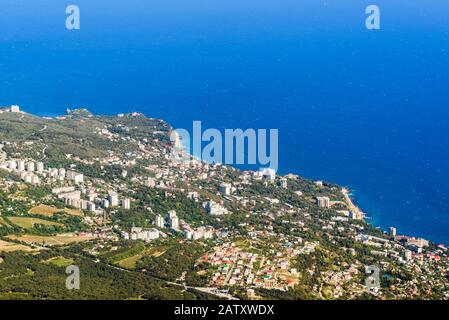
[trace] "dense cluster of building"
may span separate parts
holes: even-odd
[[[160,231],[154,228],[150,229],[146,229],[139,227],[133,227],[129,233],[125,231],[122,231],[121,234],[122,238],[128,240],[138,240],[149,241],[154,240],[159,238],[161,233]]]
[[[347,191],[320,181],[310,182],[293,175],[278,177],[275,170],[267,168],[256,171],[239,171],[221,164],[210,164],[194,158],[184,162],[172,161],[169,148],[165,143],[155,143],[156,137],[144,138],[130,134],[133,129],[124,123],[103,125],[94,130],[95,134],[110,141],[136,145],[135,148],[122,154],[116,150],[108,150],[103,158],[89,159],[70,157],[74,164],[68,168],[46,168],[43,162],[30,159],[9,159],[0,151],[0,168],[19,175],[27,183],[52,185],[53,200],[59,199],[69,206],[92,212],[83,218],[92,228],[84,236],[114,241],[119,233],[123,239],[149,242],[157,239],[155,247],[166,237],[175,238],[182,244],[192,241],[208,240],[200,244],[209,251],[196,262],[208,268],[203,271],[211,287],[241,288],[250,289],[260,288],[284,290],[299,283],[301,277],[313,276],[321,285],[306,288],[318,298],[340,298],[345,294],[356,297],[366,288],[358,276],[364,266],[359,257],[369,255],[388,271],[388,267],[409,271],[417,278],[424,274],[428,278],[405,282],[401,280],[393,287],[392,292],[398,288],[397,297],[418,294],[422,284],[432,287],[444,283],[444,277],[433,277],[436,273],[447,274],[447,267],[438,264],[447,250],[444,246],[433,247],[427,240],[397,235],[397,230],[392,227],[383,235],[379,232],[373,232],[363,220],[363,215],[349,200]],[[177,206],[178,214],[174,209],[160,214],[149,198],[140,196],[153,187],[158,200],[186,204],[186,197],[193,202],[188,205],[205,211],[204,216],[199,219],[197,214],[190,216]],[[112,165],[119,168],[111,178],[105,171],[93,177],[85,177],[77,171],[76,163],[90,164],[97,163],[105,167]],[[117,212],[131,209],[131,203],[139,213],[144,212],[147,220],[142,226],[125,227],[127,216],[132,217],[133,212]],[[316,257],[300,260],[298,256],[315,254],[329,262],[318,265]],[[296,269],[302,263],[308,265],[302,270]],[[19,108],[11,108],[7,112],[19,112]],[[146,227],[153,218],[154,225]],[[130,170],[139,165],[141,170]],[[100,233],[98,226],[104,226]]]
[[[103,208],[116,207],[121,206],[122,209],[129,210],[131,205],[131,200],[128,198],[124,198],[120,200],[117,193],[113,191],[109,191],[109,195],[105,198],[99,197],[97,193],[93,189],[89,188],[79,187],[78,189],[74,186],[66,186],[62,187],[53,188],[52,192],[57,195],[58,198],[63,200],[66,204],[76,208],[90,211],[94,212],[97,211],[97,208]],[[81,197],[85,195],[85,200]]]
[[[72,170],[67,170],[64,168],[45,168],[44,163],[41,161],[28,160],[20,159],[15,159],[11,160],[5,161],[0,164],[0,168],[4,169],[10,172],[15,173],[20,176],[23,181],[34,185],[39,185],[42,179],[47,179],[51,181],[72,181],[76,184],[81,184],[84,180],[84,175],[76,172]]]

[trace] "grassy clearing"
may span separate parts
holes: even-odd
[[[70,215],[77,216],[83,216],[83,212],[79,210],[64,208],[66,209],[61,209],[54,207],[42,204],[39,205],[33,208],[28,211],[29,214],[37,214],[47,216],[52,216],[56,213],[58,212],[62,212],[62,211]]]
[[[13,243],[8,242],[1,240],[0,241],[0,252],[4,252],[23,251],[29,252],[33,251],[37,251],[36,250],[31,248],[24,245]]]
[[[75,260],[71,259],[65,258],[61,256],[57,256],[59,257],[54,257],[44,262],[47,263],[53,264],[60,267],[66,267],[73,264]]]
[[[162,255],[168,250],[169,246],[161,246],[157,247],[152,247],[144,249],[137,253],[120,260],[115,260],[118,265],[125,268],[131,269],[135,268],[137,264],[140,259],[146,256],[149,256],[158,257]]]
[[[52,216],[56,213],[62,211],[62,209],[57,208],[42,204],[35,207],[34,207],[27,212],[30,214],[37,214],[47,216]]]
[[[84,215],[84,214],[81,210],[65,208],[64,211],[65,212],[69,214],[70,215],[83,217]]]
[[[8,217],[9,221],[10,221],[14,224],[22,228],[27,229],[34,228],[32,227],[36,224],[40,224],[50,226],[63,226],[63,224],[52,221],[45,220],[37,218],[25,217]]]
[[[48,246],[57,245],[64,245],[72,243],[87,241],[92,240],[92,237],[79,237],[75,235],[68,234],[68,235],[44,236],[30,235],[26,235],[18,236],[12,235],[8,236],[8,238],[21,241],[28,244],[43,245],[50,245]]]
[[[0,295],[0,300],[29,300],[30,298],[28,294],[29,293],[23,292],[1,292]]]

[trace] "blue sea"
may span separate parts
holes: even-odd
[[[67,32],[65,25],[67,2],[52,0],[2,0],[0,4],[0,105],[18,104],[26,111],[42,115],[63,114],[66,108],[85,107],[96,113],[109,114],[134,111],[165,119],[178,128],[192,128],[192,120],[201,120],[204,128],[279,128],[279,168],[281,173],[294,172],[307,178],[324,180],[347,186],[353,190],[357,204],[368,213],[372,223],[383,228],[396,226],[399,234],[414,235],[449,244],[449,55],[449,3],[445,0],[413,1],[375,0],[381,11],[381,30],[365,29],[365,9],[371,2],[360,0],[158,0],[96,1],[74,0],[81,10],[81,30]]]

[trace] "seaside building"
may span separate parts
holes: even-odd
[[[349,215],[348,215],[350,219],[358,219],[357,213],[353,211],[349,211]]]
[[[229,183],[222,183],[219,187],[219,192],[224,195],[231,195],[232,187],[233,186]]]
[[[410,250],[406,250],[405,253],[405,257],[406,261],[410,261],[412,258],[412,251]]]
[[[282,189],[283,187],[285,190],[288,186],[287,180],[286,178],[282,178],[280,181],[280,185]]]
[[[10,112],[15,113],[19,113],[20,111],[20,107],[17,105],[12,105],[10,108]]]
[[[330,208],[330,201],[329,197],[317,197],[318,206],[321,208]]]
[[[276,177],[276,173],[274,169],[268,168],[263,168],[261,171],[263,178],[264,178],[269,181],[274,181]]]
[[[397,231],[395,227],[389,227],[389,236],[391,237],[395,237],[397,233]]]

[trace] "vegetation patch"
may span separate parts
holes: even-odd
[[[64,212],[70,215],[77,216],[83,216],[83,214],[80,210],[72,209],[67,209],[69,208],[62,209],[51,206],[41,204],[33,208],[28,211],[29,214],[34,214],[46,216],[50,216],[50,217],[59,212]]]
[[[45,220],[37,218],[25,217],[8,217],[9,221],[18,226],[25,229],[29,229],[33,228],[36,224],[48,226],[63,226],[63,224],[57,222]]]
[[[73,264],[75,260],[59,256],[58,257],[54,257],[44,262],[49,263],[55,265],[59,267],[66,267]]]
[[[0,241],[0,252],[6,252],[21,251],[25,251],[29,252],[31,251],[35,251],[35,249],[33,249],[24,245],[19,244],[15,243],[8,242],[1,240]]]
[[[81,237],[74,235],[62,235],[50,236],[28,235],[24,235],[18,236],[14,235],[10,235],[8,238],[35,245],[43,245],[48,246],[59,245],[63,245],[80,242],[92,240],[94,237]]]

